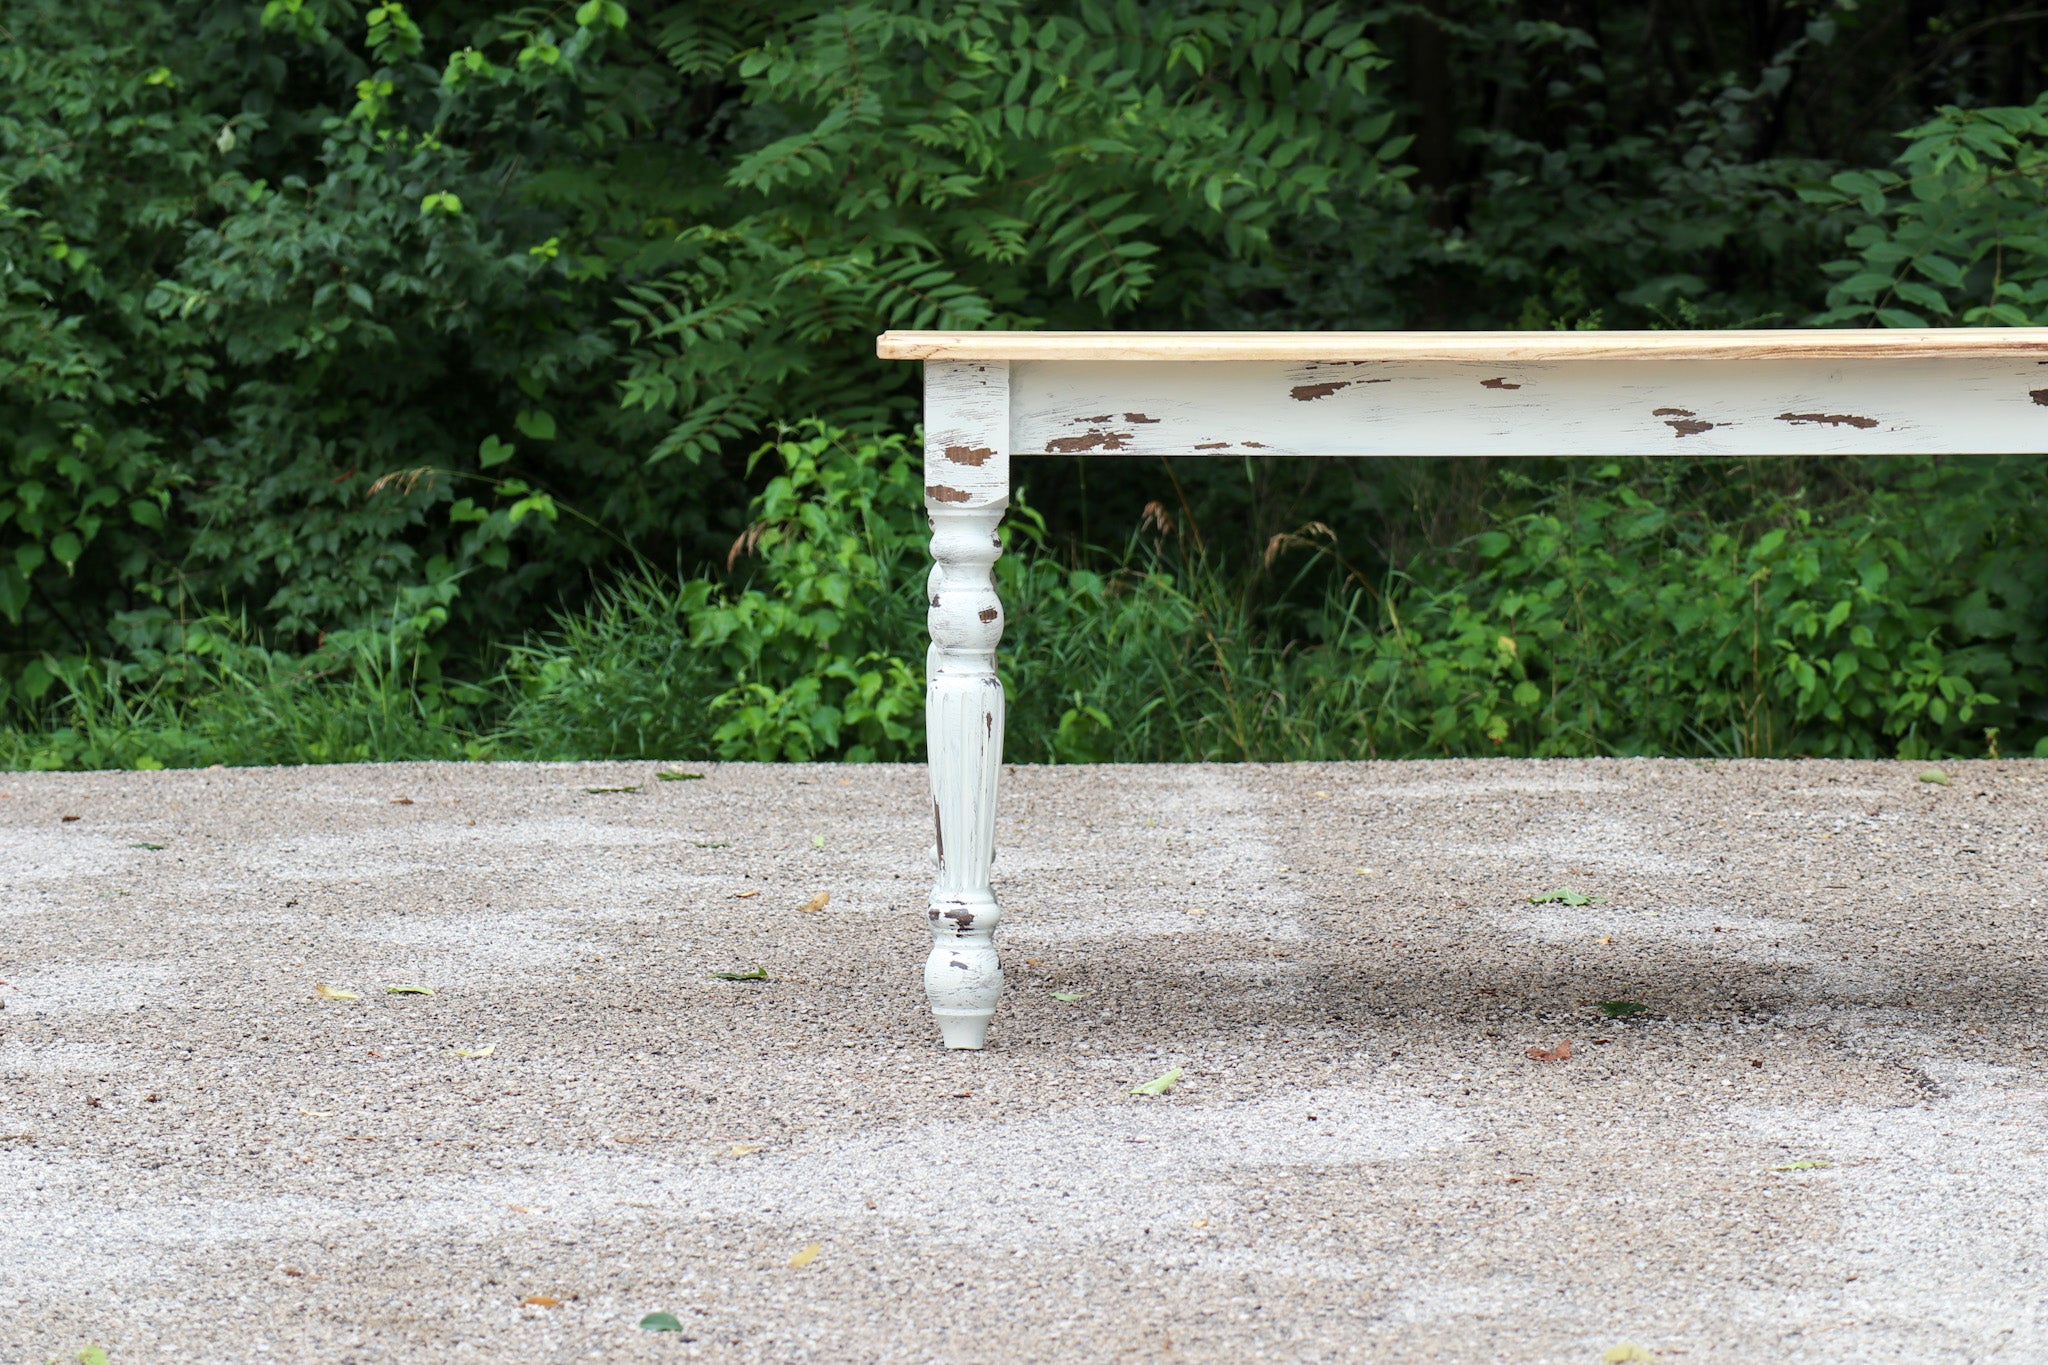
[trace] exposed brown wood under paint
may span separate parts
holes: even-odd
[[[1096,450],[1119,451],[1127,449],[1127,443],[1133,439],[1133,433],[1109,431],[1097,429],[1076,437],[1056,438],[1047,442],[1046,453],[1083,453]]]
[[[1229,442],[1212,442],[1210,443],[1201,443],[1194,445],[1193,449],[1200,450],[1208,450],[1227,449],[1232,444]]]
[[[925,491],[928,498],[944,503],[956,503],[968,501],[971,496],[968,492],[941,485],[927,485]]]
[[[1136,424],[1159,424],[1161,419],[1152,418],[1142,413],[1125,412],[1122,419],[1127,423]]]
[[[877,354],[886,360],[1277,361],[1338,363],[1369,361],[1469,361],[1489,363],[1565,360],[1719,359],[1734,360],[1978,357],[2048,357],[2048,328],[1884,329],[1880,328],[1630,332],[1295,332],[1291,333],[1085,332],[887,332],[877,339]]]
[[[1352,381],[1338,381],[1298,385],[1290,390],[1292,398],[1297,401],[1307,402],[1328,396],[1349,386]]]
[[[1522,386],[1518,383],[1509,382],[1504,378],[1497,377],[1481,381],[1481,386],[1486,388],[1500,390],[1515,390]]]
[[[978,613],[978,618],[985,623],[992,622],[997,619],[999,612],[996,608],[983,608]]]
[[[973,467],[980,467],[997,453],[989,447],[972,447],[963,445],[947,446],[944,451],[945,458],[952,462]]]
[[[2037,389],[2028,391],[2034,403],[2048,407],[2048,389]]]
[[[1692,417],[1696,415],[1694,411],[1675,407],[1661,407],[1653,410],[1653,416],[1666,417]]]
[[[1774,420],[1796,424],[1824,424],[1834,426],[1846,425],[1860,429],[1870,429],[1879,425],[1877,419],[1861,416],[1844,414],[1794,413],[1787,412],[1780,415]]]
[[[1667,422],[1679,438],[1711,430],[1718,424],[1696,419],[1675,419]]]

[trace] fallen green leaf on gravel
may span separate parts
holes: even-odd
[[[1772,1171],[1795,1171],[1825,1169],[1829,1169],[1832,1163],[1826,1160],[1816,1159],[1803,1159],[1789,1163],[1772,1167]]]
[[[361,998],[358,993],[335,987],[322,983],[316,983],[314,987],[314,994],[321,999],[339,1001],[357,1000]]]
[[[78,1358],[82,1365],[108,1365],[108,1356],[104,1349],[95,1345],[84,1348],[79,1352]]]
[[[813,848],[821,850],[825,847],[825,837],[821,834],[816,834],[813,838]]]
[[[386,987],[387,993],[409,995],[432,996],[436,993],[433,988],[422,985],[401,984]]]
[[[1930,769],[1919,773],[1918,778],[1919,782],[1945,786],[1951,785],[1950,778],[1942,771],[1938,769]]]
[[[1160,1076],[1133,1088],[1129,1093],[1133,1095],[1150,1096],[1169,1094],[1184,1074],[1183,1068],[1175,1068]]]
[[[1086,998],[1087,992],[1055,991],[1050,994],[1054,1000],[1064,1002],[1075,1002]]]
[[[450,1050],[453,1055],[463,1058],[474,1059],[479,1059],[491,1056],[495,1050],[495,1044],[489,1044],[479,1049],[455,1048]]]
[[[639,784],[630,785],[585,787],[585,791],[590,794],[614,794],[638,792],[641,788]]]
[[[1602,1365],[1632,1365],[1637,1362],[1650,1362],[1654,1360],[1653,1354],[1647,1349],[1632,1343],[1620,1343],[1605,1350],[1601,1356]]]
[[[803,1268],[814,1262],[822,1251],[822,1244],[814,1242],[807,1245],[792,1256],[787,1264],[792,1268]]]
[[[674,1314],[667,1312],[655,1312],[645,1315],[639,1322],[639,1328],[648,1331],[682,1331],[682,1325]]]
[[[1600,903],[1599,898],[1591,897],[1565,887],[1560,887],[1549,892],[1529,897],[1528,904],[1544,904],[1559,903],[1569,906],[1577,907]]]
[[[656,773],[659,781],[676,781],[699,780],[703,779],[705,775],[701,773],[678,770],[667,770]]]
[[[745,972],[719,971],[710,974],[713,979],[729,981],[768,981],[773,979],[762,965]]]
[[[164,849],[166,845],[154,843],[145,843],[135,843],[128,845],[129,848],[146,850],[151,851],[160,851]]]
[[[731,847],[730,843],[720,842],[697,842],[693,845],[699,848],[710,849]]]
[[[1648,1006],[1637,1002],[1622,1000],[1605,1000],[1594,1002],[1606,1017],[1612,1019],[1625,1019],[1648,1012]]]

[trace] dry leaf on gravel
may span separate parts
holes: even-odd
[[[791,1257],[788,1264],[792,1268],[800,1268],[808,1266],[817,1259],[822,1250],[822,1244],[814,1242],[806,1246]]]
[[[1832,1166],[1828,1160],[1812,1159],[1803,1159],[1772,1167],[1772,1171],[1796,1171],[1828,1169]]]
[[[478,1049],[455,1048],[450,1050],[453,1055],[463,1058],[479,1059],[491,1056],[495,1049],[495,1044],[490,1044]]]
[[[321,999],[337,1001],[357,1000],[362,997],[358,993],[342,989],[322,983],[316,983],[314,987],[314,995]]]
[[[727,1150],[725,1154],[728,1158],[736,1158],[755,1154],[763,1150],[763,1144],[743,1143],[734,1143]]]
[[[1601,1358],[1602,1365],[1633,1365],[1637,1362],[1650,1362],[1654,1360],[1652,1353],[1643,1347],[1630,1343],[1622,1343],[1611,1347],[1604,1351]]]
[[[315,1111],[308,1109],[301,1108],[299,1112],[303,1115],[311,1117],[322,1118],[332,1117],[335,1111]]]
[[[1533,1047],[1526,1050],[1526,1055],[1533,1060],[1544,1062],[1569,1060],[1572,1054],[1572,1042],[1568,1037],[1553,1048],[1548,1049]]]
[[[728,898],[737,899],[750,899],[758,896],[762,893],[757,889],[732,893]]]
[[[585,792],[589,794],[620,794],[635,793],[641,790],[641,785],[635,784],[633,785],[605,786],[585,787]]]
[[[823,910],[829,903],[831,899],[831,892],[820,892],[802,905],[799,910],[808,913],[813,913]]]
[[[562,1301],[554,1296],[543,1294],[534,1294],[521,1300],[521,1307],[530,1306],[548,1309],[559,1307]]]

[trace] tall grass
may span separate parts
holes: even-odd
[[[1156,506],[1121,550],[1077,556],[1054,553],[1029,505],[1014,507],[996,574],[1009,622],[1000,665],[1011,702],[1007,752],[1017,762],[1343,759],[1471,754],[1957,755],[2048,751],[2048,555],[2035,547],[2048,478],[2033,461],[1900,462],[1815,503],[1796,480],[1696,462],[1575,466],[1550,482],[1504,483],[1485,529],[1459,547],[1373,580],[1353,569],[1324,527],[1276,539],[1263,564],[1229,570]],[[904,442],[810,428],[769,451],[779,466],[725,577],[637,574],[540,635],[507,645],[477,683],[443,680],[426,618],[345,636],[310,660],[274,654],[219,621],[187,632],[184,651],[141,665],[69,670],[35,728],[0,732],[0,766],[139,767],[443,758],[914,759],[921,757],[924,541],[915,454]]]

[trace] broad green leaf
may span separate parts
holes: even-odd
[[[1588,896],[1566,887],[1560,887],[1551,891],[1528,897],[1528,904],[1549,904],[1556,903],[1576,907],[1600,903],[1599,898]]]
[[[1184,1073],[1182,1068],[1175,1068],[1154,1079],[1132,1088],[1129,1094],[1141,1096],[1158,1096],[1170,1093],[1181,1079]]]
[[[673,1313],[662,1311],[647,1313],[639,1321],[638,1325],[643,1330],[655,1332],[683,1331],[681,1322]]]

